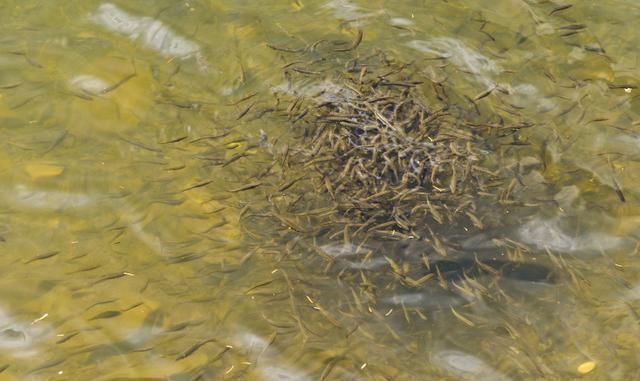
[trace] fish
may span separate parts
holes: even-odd
[[[350,46],[343,48],[337,48],[333,50],[336,52],[345,52],[350,51],[355,49],[359,46],[362,41],[363,37],[363,31],[359,29],[356,38],[352,43]]]
[[[109,310],[98,314],[89,319],[91,321],[93,320],[108,319],[119,316],[123,313],[121,311],[113,310]]]
[[[215,338],[210,338],[203,340],[196,343],[179,354],[175,359],[176,361],[181,360],[188,357],[194,353],[203,346],[209,343],[215,342],[219,341]]]
[[[271,49],[282,52],[291,53],[299,53],[304,51],[304,49],[302,48],[297,48],[299,49],[284,47],[275,45],[268,43],[267,42],[266,46]]]
[[[561,5],[554,8],[550,11],[548,15],[550,16],[558,12],[560,12],[568,9],[572,7],[574,5],[572,4],[564,4],[566,5]]]
[[[227,192],[236,193],[256,188],[264,184],[260,181],[255,181],[239,187],[228,190],[229,191]]]
[[[182,190],[181,192],[185,192],[190,190],[200,188],[210,184],[214,181],[212,180],[204,180],[194,184],[183,189]]]
[[[38,261],[54,257],[60,253],[60,251],[51,251],[40,255],[33,257],[29,259],[25,262],[23,263],[28,264],[37,261]]]

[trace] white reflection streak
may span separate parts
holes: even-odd
[[[109,83],[101,78],[95,76],[89,75],[79,75],[72,78],[70,82],[71,87],[92,95],[98,95],[106,91],[112,84]]]
[[[279,354],[276,349],[271,347],[268,340],[258,335],[240,328],[237,331],[242,332],[234,337],[234,346],[244,348],[250,351],[256,351],[261,355],[269,356],[269,364],[276,364],[274,365],[263,365],[257,358],[256,370],[259,374],[261,380],[270,381],[311,381],[312,379],[307,373],[300,369],[282,362],[277,359]],[[280,364],[275,363],[280,362]]]
[[[145,216],[131,204],[126,203],[119,209],[121,212],[120,217],[128,226],[131,232],[137,238],[145,245],[155,253],[161,255],[164,253],[164,248],[160,239],[158,236],[151,234],[146,231],[142,221]]]
[[[414,40],[407,43],[408,46],[419,51],[447,58],[456,66],[466,71],[473,73],[477,80],[488,88],[495,86],[491,75],[500,73],[501,69],[494,61],[469,48],[461,42],[453,38],[443,37],[431,39],[427,41],[421,40]]]
[[[156,51],[166,57],[185,59],[194,57],[200,65],[201,69],[206,69],[206,63],[201,54],[199,45],[179,35],[170,28],[161,22],[150,17],[143,17],[132,15],[110,3],[104,3],[99,6],[91,18],[97,24],[109,30],[125,36],[132,40],[141,42],[144,47]]]
[[[540,249],[547,248],[554,251],[566,252],[600,251],[609,250],[618,247],[625,242],[621,237],[614,236],[600,232],[595,232],[579,235],[575,238],[570,236],[563,231],[557,218],[548,220],[540,219],[534,219],[521,226],[518,230],[518,236],[524,243],[535,246]]]
[[[96,199],[86,194],[51,190],[33,190],[23,185],[15,185],[15,192],[11,193],[12,199],[5,201],[11,205],[18,205],[34,209],[49,210],[71,209],[91,206],[95,205]],[[163,245],[158,237],[145,231],[145,227],[141,221],[145,216],[132,205],[126,203],[119,208],[120,216],[129,227],[131,232],[142,242],[154,252],[158,254],[163,254]]]
[[[16,185],[14,194],[15,198],[11,204],[16,203],[36,209],[49,209],[74,208],[83,207],[93,202],[93,199],[89,196],[85,194],[69,192],[36,190],[32,190],[23,185]]]
[[[454,38],[446,37],[439,37],[428,40],[415,40],[409,41],[406,45],[418,51],[446,58],[463,71],[472,73],[478,82],[487,90],[492,89],[499,85],[502,88],[508,90],[510,96],[513,102],[522,103],[531,103],[535,104],[540,112],[547,112],[556,106],[551,100],[541,97],[538,90],[534,85],[526,83],[516,85],[504,84],[498,84],[493,78],[504,70],[495,61],[470,48],[460,41]]]
[[[432,362],[438,366],[446,370],[451,373],[455,374],[465,380],[492,381],[507,381],[511,379],[500,373],[479,358],[467,353],[455,350],[443,350],[435,353],[432,357]]]
[[[350,19],[357,19],[366,15],[361,11],[360,7],[354,4],[349,0],[331,0],[325,3],[324,8],[333,9],[335,13],[335,17],[339,18]]]

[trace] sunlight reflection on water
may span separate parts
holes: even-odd
[[[134,16],[117,7],[116,5],[109,3],[102,3],[91,17],[95,23],[104,27],[112,31],[123,35],[134,41],[138,41],[145,47],[156,51],[166,57],[183,59],[195,58],[199,63],[202,70],[207,69],[206,61],[200,51],[200,47],[195,43],[179,35],[161,22],[150,17],[142,17]]]

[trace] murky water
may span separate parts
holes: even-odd
[[[225,1],[4,1],[0,15],[0,264],[0,378],[11,380],[225,380],[565,380],[569,379],[614,380],[640,379],[640,278],[639,255],[640,211],[638,207],[640,122],[639,5],[630,0],[592,2],[480,1]],[[553,269],[554,279],[532,273],[501,277],[484,276],[465,282],[414,289],[386,282],[384,255],[360,263],[358,249],[325,241],[310,243],[254,213],[267,203],[265,186],[243,189],[271,163],[264,141],[273,142],[289,128],[284,118],[260,115],[272,92],[284,84],[281,67],[294,57],[266,46],[303,47],[322,39],[354,40],[358,28],[365,32],[359,50],[382,49],[422,67],[420,74],[446,83],[476,101],[483,110],[533,122],[519,155],[519,191],[539,206],[501,211],[509,229],[470,233],[457,242],[470,252],[489,258],[527,245],[527,261]],[[369,250],[411,256],[423,249],[404,242],[372,245]],[[378,303],[366,302],[375,288]]]

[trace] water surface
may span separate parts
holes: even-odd
[[[0,12],[0,272],[0,377],[9,380],[223,380],[418,380],[563,380],[581,377],[600,381],[640,378],[639,342],[640,286],[638,239],[640,230],[638,145],[640,133],[640,74],[637,23],[640,7],[631,0],[568,3],[515,0],[491,1],[232,1],[44,2],[6,0]],[[529,145],[519,151],[520,192],[540,204],[531,209],[501,211],[510,228],[499,234],[529,247],[529,262],[540,262],[558,274],[553,282],[534,277],[479,277],[469,293],[453,286],[407,289],[385,282],[386,261],[371,261],[364,270],[356,249],[322,241],[315,246],[259,219],[241,220],[266,202],[266,191],[235,192],[270,163],[262,138],[272,142],[290,127],[275,115],[258,119],[259,109],[284,82],[281,68],[291,57],[266,46],[306,46],[321,39],[353,40],[358,29],[365,31],[360,51],[381,49],[421,67],[421,76],[445,81],[459,93],[474,98],[492,88],[502,88],[477,102],[486,111],[536,123],[524,136]],[[518,247],[494,245],[495,232],[475,232],[459,239],[467,250],[491,257]],[[369,249],[412,256],[420,246],[380,243]],[[257,105],[245,113],[248,103],[238,101],[256,92]],[[366,302],[371,285],[378,290],[375,308]],[[335,257],[338,268],[325,268],[325,256]],[[337,276],[342,267],[350,276]]]

